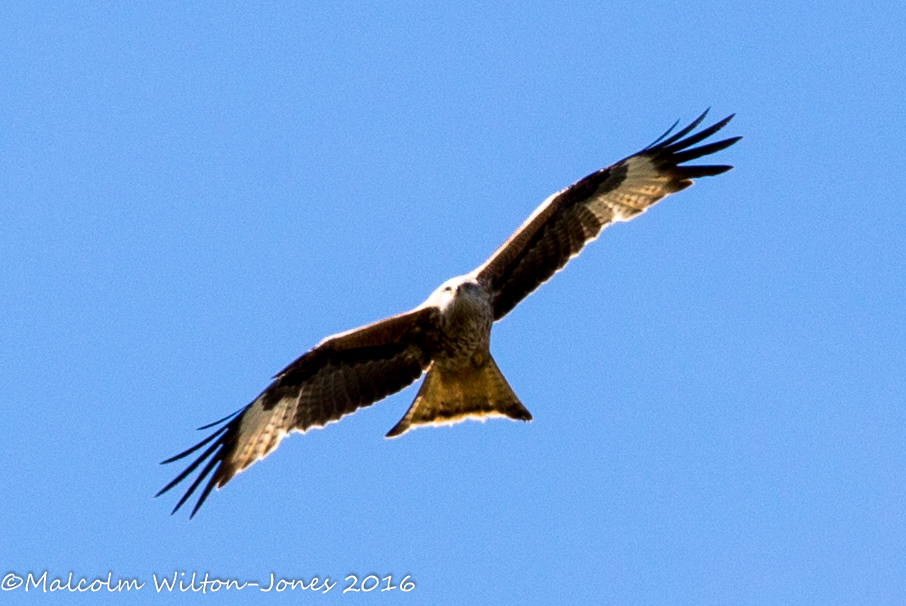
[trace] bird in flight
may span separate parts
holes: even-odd
[[[533,417],[517,398],[490,354],[491,326],[560,269],[606,226],[634,218],[666,196],[691,186],[693,179],[721,174],[733,168],[727,165],[690,165],[686,163],[728,148],[742,137],[733,137],[697,146],[727,125],[733,115],[695,133],[708,111],[671,136],[676,123],[648,147],[610,166],[593,173],[546,199],[484,264],[467,274],[446,280],[416,309],[326,338],[276,375],[270,385],[246,407],[200,430],[218,427],[209,437],[161,464],[173,463],[203,449],[194,461],[155,496],[168,492],[203,465],[200,472],[173,510],[174,514],[209,477],[190,516],[194,516],[214,488],[226,485],[236,474],[271,453],[288,433],[322,427],[403,389],[427,373],[411,407],[385,437],[397,437],[417,426],[450,424],[469,419],[502,417],[529,422]]]

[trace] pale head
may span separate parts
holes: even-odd
[[[473,275],[464,275],[449,279],[439,286],[430,296],[426,302],[427,305],[437,307],[444,316],[458,312],[463,308],[476,309],[487,307],[490,303],[490,297]]]

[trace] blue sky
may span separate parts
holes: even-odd
[[[235,590],[180,598],[225,604],[263,602],[726,604],[902,604],[906,598],[906,215],[900,192],[906,128],[906,8],[896,5],[761,2],[640,3],[307,3],[214,5],[6,2],[0,12],[0,389],[4,423],[0,462],[0,572],[7,577],[138,578],[146,587],[108,602],[159,603],[152,576],[184,573],[268,584],[270,577],[340,581],[326,596]],[[496,421],[414,431],[395,441],[383,439],[414,398],[414,386],[323,430],[292,436],[271,456],[213,494],[195,520],[169,515],[177,495],[151,498],[180,468],[156,464],[198,440],[195,429],[248,403],[276,372],[325,336],[415,307],[444,279],[475,268],[552,192],[647,145],[676,119],[690,120],[710,105],[713,119],[737,113],[726,133],[746,137],[719,157],[736,170],[698,183],[630,224],[614,226],[493,329],[492,353],[535,421],[529,424]],[[415,580],[415,590],[341,594],[349,574]],[[31,602],[21,586],[2,597]]]

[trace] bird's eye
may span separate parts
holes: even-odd
[[[452,287],[450,286],[446,286],[444,289],[445,292],[452,292]]]

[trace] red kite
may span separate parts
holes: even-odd
[[[733,167],[725,165],[689,165],[685,163],[725,149],[741,138],[735,137],[693,147],[721,130],[733,116],[693,134],[707,112],[671,137],[674,126],[642,151],[589,175],[547,199],[485,263],[470,273],[445,281],[423,304],[408,312],[326,338],[276,375],[272,383],[254,400],[238,412],[200,429],[220,426],[213,434],[189,449],[163,462],[171,464],[207,446],[198,458],[155,496],[167,492],[208,461],[173,511],[174,514],[211,474],[192,513],[193,517],[215,487],[223,487],[234,475],[271,453],[289,432],[322,427],[399,391],[427,373],[412,405],[386,437],[396,437],[417,426],[455,423],[469,418],[502,417],[524,421],[532,419],[497,367],[489,351],[492,325],[562,267],[609,224],[632,219],[666,196],[690,186],[695,178],[719,175]]]

